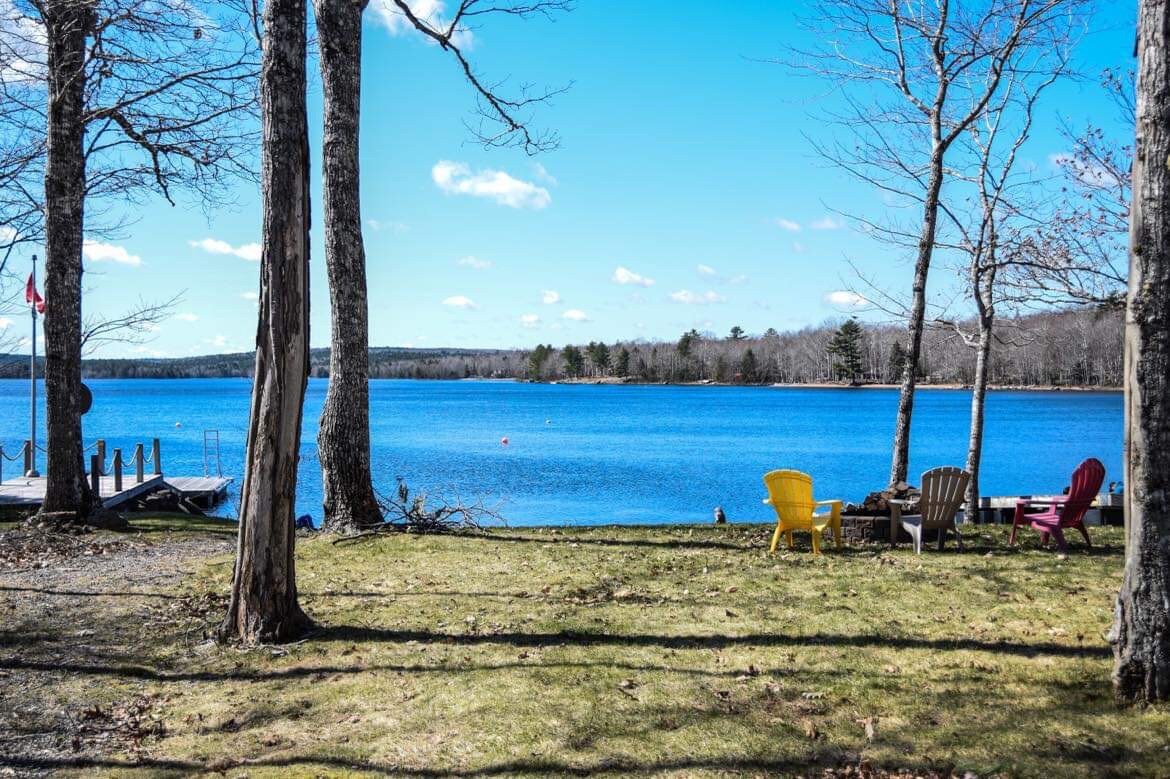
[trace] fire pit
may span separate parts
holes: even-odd
[[[920,497],[920,490],[904,482],[900,482],[890,488],[869,493],[860,504],[846,503],[841,516],[843,537],[852,543],[865,542],[890,542],[890,508],[889,501],[894,499],[916,501],[904,507],[903,514],[913,514],[916,509],[916,502]],[[897,542],[912,540],[906,532],[899,527]]]

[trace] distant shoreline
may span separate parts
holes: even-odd
[[[749,387],[772,389],[899,390],[901,385],[888,383],[848,384],[829,382],[787,383],[742,383],[702,380],[683,382],[644,381],[615,377],[570,378],[547,381],[508,377],[473,376],[460,378],[371,377],[370,381],[414,381],[423,382],[446,381],[500,382],[557,385],[656,386],[691,387]],[[1115,386],[1081,385],[988,385],[988,391],[1111,393],[1122,393],[1124,388]],[[209,376],[129,376],[125,377],[89,376],[83,374],[83,381],[137,381],[141,380],[175,381],[235,379],[251,381],[251,376],[232,374]],[[971,390],[972,386],[959,383],[918,383],[915,388],[921,390]],[[0,381],[27,381],[27,376],[1,376]],[[327,377],[314,376],[310,379],[327,379]]]
[[[901,385],[888,383],[849,384],[829,382],[789,383],[775,383],[769,384],[718,382],[713,380],[703,380],[687,382],[653,382],[630,380],[614,377],[564,379],[548,382],[542,381],[516,380],[530,383],[592,385],[690,386],[718,386],[793,389],[833,389],[866,390],[876,389],[899,390]],[[1123,387],[1067,385],[988,385],[988,391],[1078,392],[1123,392]],[[959,383],[917,383],[915,389],[928,390],[971,390],[972,386]]]

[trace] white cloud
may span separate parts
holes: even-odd
[[[258,301],[258,293],[249,291],[241,294],[241,297],[246,300],[253,301]]]
[[[701,275],[710,276],[714,276],[717,274],[716,270],[712,267],[708,265],[702,264],[698,264],[696,267],[696,271]]]
[[[489,260],[483,260],[473,256],[466,256],[456,261],[457,266],[471,268],[477,270],[483,270],[493,268],[493,263]]]
[[[849,308],[859,308],[868,305],[869,301],[863,296],[857,293],[846,290],[836,290],[830,292],[824,296],[824,301],[829,304],[835,306]]]
[[[261,259],[262,249],[260,243],[248,243],[235,247],[223,240],[212,238],[207,238],[197,241],[190,241],[189,245],[213,254],[235,256],[248,261],[257,262]]]
[[[464,310],[472,310],[479,307],[469,298],[462,295],[456,295],[445,298],[441,304],[448,306]]]
[[[794,242],[792,247],[794,252],[798,253],[802,253],[805,251],[805,247],[802,243],[798,242]]]
[[[744,274],[739,274],[727,280],[730,285],[741,285],[747,283],[748,277]]]
[[[367,226],[375,232],[380,232],[386,230],[396,234],[400,234],[409,230],[409,226],[405,223],[397,221],[385,221],[372,218],[366,220]]]
[[[11,326],[13,322],[11,318],[5,317],[0,317],[0,330],[4,330]]]
[[[96,262],[110,261],[131,266],[139,266],[143,264],[139,256],[130,254],[124,247],[108,244],[86,239],[83,243],[83,254],[86,259]]]
[[[415,28],[409,18],[401,11],[393,0],[374,0],[372,5],[377,18],[391,34],[397,36],[413,32]],[[438,30],[445,31],[451,22],[445,17],[445,3],[441,0],[408,0],[407,4],[414,16],[427,25]],[[474,39],[472,32],[461,25],[452,37],[455,44],[463,49],[471,45]],[[427,41],[433,43],[432,39],[426,37]]]
[[[840,229],[843,225],[840,221],[834,220],[832,216],[826,216],[822,218],[814,221],[809,224],[809,227],[814,230],[835,230]]]
[[[586,313],[578,309],[569,309],[562,314],[563,318],[571,321],[584,322],[589,321]]]
[[[554,186],[558,184],[558,180],[548,172],[544,165],[539,162],[534,162],[532,166],[534,173],[538,179]]]
[[[448,194],[466,195],[491,199],[500,204],[515,208],[543,209],[551,203],[551,196],[547,189],[516,178],[503,171],[485,169],[473,174],[468,164],[440,159],[432,168],[432,179],[441,190]]]
[[[539,316],[535,314],[525,314],[520,317],[520,324],[526,328],[534,328],[538,326],[541,320]]]
[[[675,302],[692,305],[703,305],[715,303],[722,303],[726,301],[725,297],[713,291],[708,291],[704,293],[697,293],[685,289],[670,294],[671,300]]]
[[[541,297],[542,303],[550,305],[555,304],[561,301],[561,296],[556,290],[543,290]]]
[[[175,315],[176,319],[187,322],[194,322],[199,320],[199,316],[193,313],[184,312],[186,313],[180,313]]]
[[[227,346],[227,339],[224,335],[220,334],[211,339],[205,339],[203,342],[212,346],[221,348]]]
[[[801,225],[794,221],[784,218],[778,218],[774,220],[775,224],[786,231],[797,232],[801,230]]]
[[[4,60],[0,67],[0,80],[10,86],[20,82],[41,82],[45,79],[46,45],[47,38],[44,27],[36,18],[19,10],[12,0],[0,0],[0,28],[5,34],[6,50]]]
[[[624,267],[620,266],[614,270],[612,277],[612,281],[619,284],[626,285],[635,285],[645,287],[651,286],[655,283],[653,279],[643,276]]]

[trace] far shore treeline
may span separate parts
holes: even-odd
[[[689,331],[673,342],[627,341],[512,350],[378,347],[369,349],[372,378],[456,379],[477,377],[553,381],[576,378],[620,377],[635,382],[680,382],[709,381],[746,384],[813,383],[840,379],[840,360],[830,347],[841,323],[837,321],[795,331],[747,335],[738,329],[726,335]],[[1049,386],[1119,387],[1122,380],[1122,316],[1119,311],[1079,309],[1052,313],[1038,313],[1003,324],[990,379],[993,385],[1034,387]],[[87,359],[82,365],[87,378],[184,378],[249,377],[255,359],[251,352],[165,359]],[[921,373],[928,382],[970,384],[974,365],[971,350],[953,328],[940,325],[926,332]],[[858,340],[860,363],[859,383],[891,383],[900,379],[902,326],[863,324]],[[27,377],[27,356],[0,356],[0,377]],[[328,377],[329,349],[311,350],[311,369],[313,377]]]

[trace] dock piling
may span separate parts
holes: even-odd
[[[141,484],[144,480],[144,451],[142,443],[137,443],[134,450],[133,457],[135,467],[136,483]]]
[[[90,457],[90,486],[95,498],[100,498],[100,488],[101,468],[99,455],[95,454]]]
[[[30,439],[25,439],[22,450],[23,455],[24,473],[28,473],[32,468],[32,461],[33,449]]]
[[[122,452],[120,448],[115,448],[113,451],[112,470],[113,468],[114,488],[116,494],[122,491],[123,475],[123,463]]]
[[[153,438],[152,441],[151,456],[151,460],[153,464],[155,475],[162,475],[160,438]]]
[[[106,442],[103,438],[96,441],[96,452],[99,464],[98,471],[99,476],[103,476],[106,475]]]

